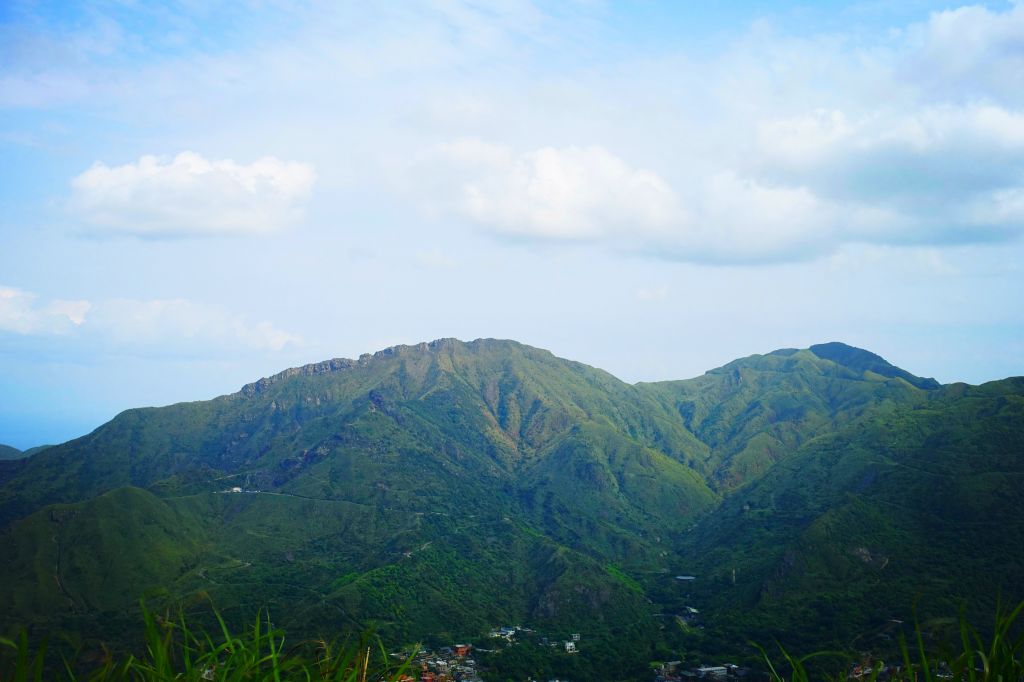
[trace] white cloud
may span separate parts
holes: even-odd
[[[633,168],[601,146],[553,148],[546,147],[519,154],[499,146],[464,141],[448,148],[450,160],[472,167],[471,177],[462,185],[457,209],[471,220],[490,229],[507,235],[562,240],[585,240],[625,233],[641,235],[657,233],[684,219],[674,193],[663,179],[649,170]]]
[[[73,195],[71,206],[98,229],[147,237],[166,237],[198,235],[266,233],[279,230],[295,222],[301,215],[302,203],[309,195],[315,180],[314,169],[307,164],[281,161],[273,157],[265,157],[249,164],[241,164],[229,159],[209,160],[193,152],[183,152],[170,160],[146,154],[136,162],[110,167],[100,161],[72,180]]]
[[[1010,238],[1024,231],[1020,201],[1024,178],[1024,113],[993,104],[976,103],[964,105],[935,105],[906,111],[867,114],[855,120],[837,111],[764,123],[760,126],[758,152],[748,172],[780,185],[800,183],[844,214],[845,227],[835,233],[840,242],[861,241],[883,244],[917,243],[937,245]],[[869,220],[849,220],[856,215]]]
[[[758,149],[761,153],[762,172],[770,172],[774,169],[819,172],[823,164],[836,164],[845,159],[869,158],[873,164],[883,156],[901,155],[920,159],[921,165],[962,162],[964,153],[985,158],[999,170],[1007,159],[1020,163],[1024,157],[1024,113],[988,103],[973,103],[965,105],[935,105],[896,112],[871,112],[854,121],[840,110],[818,110],[806,115],[764,121],[758,124]],[[957,158],[941,158],[953,152],[962,155]]]
[[[175,344],[196,344],[200,346],[227,347],[235,346],[255,350],[281,351],[286,345],[301,343],[299,337],[278,329],[268,322],[251,323],[241,316],[232,314],[216,306],[193,302],[183,299],[149,300],[113,299],[100,304],[89,320],[92,328],[108,336],[118,343],[130,346],[158,346],[169,341]]]
[[[279,329],[265,321],[253,323],[238,315],[232,314],[216,306],[193,302],[183,299],[155,300],[114,299],[95,303],[83,300],[54,299],[48,302],[40,302],[37,294],[10,287],[0,287],[0,330],[25,335],[78,335],[115,348],[140,349],[180,348],[193,343],[198,348],[245,348],[255,350],[279,351],[289,345],[302,344],[299,337]]]
[[[82,324],[91,306],[88,301],[55,299],[44,305],[37,304],[38,295],[15,288],[0,286],[0,330],[26,335],[35,334],[66,334]]]
[[[758,140],[760,148],[766,156],[782,162],[800,166],[816,162],[838,145],[849,138],[853,131],[843,111],[819,109],[808,114],[788,118],[763,121],[758,124]]]
[[[1024,85],[1024,52],[1020,49],[1024,41],[1024,4],[1015,1],[1012,6],[1002,11],[989,9],[980,5],[971,5],[932,13],[927,20],[910,27],[908,34],[909,54],[900,69],[907,77],[940,97],[990,96],[997,93],[1020,99]]]
[[[961,106],[948,105],[932,106],[920,109],[896,121],[890,134],[879,132],[877,136],[880,142],[892,141],[906,143],[916,151],[923,152],[956,146],[988,151],[1004,150],[1018,152],[1024,151],[1024,114],[991,104],[976,103]]]
[[[842,205],[823,199],[806,186],[758,180],[729,171],[714,173],[676,191],[655,172],[634,169],[602,147],[544,148],[520,154],[500,145],[465,140],[444,147],[430,171],[416,169],[461,190],[447,207],[490,232],[543,241],[599,241],[619,250],[685,261],[724,263],[758,263],[807,258],[830,250],[845,239],[859,239],[896,224],[898,216],[866,206]],[[438,189],[432,185],[431,202]],[[445,159],[455,168],[444,166]]]
[[[804,257],[827,250],[838,228],[835,208],[817,197],[805,187],[773,186],[727,172],[713,175],[693,200],[700,206],[692,229],[681,232],[672,242],[659,245],[674,258],[725,263],[732,262],[761,262]]]
[[[582,3],[559,7],[515,0],[489,7],[458,0],[369,6],[312,4],[266,45],[199,51],[125,53],[115,42],[114,60],[98,60],[94,47],[77,47],[74,60],[52,52],[53,39],[34,51],[39,62],[16,64],[11,74],[46,93],[58,90],[141,118],[158,130],[176,129],[189,139],[217,138],[225,150],[249,149],[270,135],[289,158],[313,159],[325,179],[351,193],[330,230],[351,215],[385,215],[411,195],[436,216],[456,216],[486,231],[522,240],[604,244],[618,251],[701,262],[738,263],[795,260],[830,253],[848,243],[941,245],[1012,238],[1024,229],[1019,219],[1024,164],[1024,5],[955,8],[888,31],[876,22],[829,34],[806,33],[807,24],[752,20],[750,31],[733,33],[716,54],[653,42],[622,50],[616,8]],[[261,182],[249,182],[245,165],[184,154],[172,160],[144,158],[120,168],[98,164],[76,179],[73,205],[97,228],[148,236],[266,232],[293,223],[314,181],[311,167],[271,160]],[[37,82],[36,73],[78,79],[85,89]]]

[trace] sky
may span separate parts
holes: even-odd
[[[605,369],[627,382],[689,378],[741,356],[835,340],[863,347],[918,375],[975,384],[1024,373],[1024,3],[850,2],[561,2],[437,0],[382,3],[272,0],[135,2],[6,0],[0,10],[0,442],[23,448],[82,436],[127,408],[212,398],[287,367],[438,338],[511,338]]]

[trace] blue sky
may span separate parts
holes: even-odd
[[[866,348],[919,375],[976,383],[1024,372],[1024,14],[1022,4],[890,3],[462,2],[365,3],[258,1],[229,3],[15,2],[0,7],[0,442],[22,447],[80,436],[126,408],[213,397],[288,366],[446,336],[513,338],[608,370],[627,381],[687,378],[740,356],[836,339]]]

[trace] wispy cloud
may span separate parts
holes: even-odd
[[[249,164],[242,164],[230,159],[208,160],[194,152],[182,152],[170,160],[148,155],[135,162],[113,167],[99,162],[73,179],[71,208],[97,230],[146,237],[168,237],[265,233],[279,230],[295,222],[301,215],[302,202],[309,196],[315,180],[314,168],[306,164],[265,157]]]
[[[1020,49],[1024,38],[1024,4],[1015,1],[1005,9],[991,9],[979,3],[931,13],[927,20],[910,26],[905,32],[905,56],[898,66],[898,75],[934,99],[989,99],[995,96],[1006,96],[1020,103],[1024,95],[1024,52]]]
[[[239,315],[233,314],[217,306],[199,303],[183,299],[149,300],[114,299],[103,302],[89,318],[89,328],[107,336],[116,343],[132,347],[159,347],[168,343],[195,343],[200,349],[204,346],[219,348],[235,346],[253,350],[280,351],[288,345],[300,343],[300,337],[277,328],[267,321],[252,322]]]
[[[97,302],[57,299],[46,301],[33,293],[10,287],[0,287],[0,331],[26,336],[73,336],[91,339],[112,349],[157,350],[179,347],[183,344],[194,344],[200,348],[243,348],[253,350],[279,351],[290,345],[300,344],[302,339],[265,321],[254,323],[217,306],[193,302],[185,299],[156,299],[152,300],[112,299]]]
[[[41,334],[66,334],[83,324],[86,315],[92,306],[88,301],[55,299],[41,304],[36,294],[15,288],[0,286],[0,330],[24,335]]]

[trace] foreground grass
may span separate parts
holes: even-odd
[[[174,619],[162,618],[143,608],[145,643],[145,653],[138,657],[130,655],[119,660],[108,652],[101,663],[83,671],[78,661],[61,656],[49,656],[46,641],[33,651],[26,632],[22,631],[15,640],[0,638],[0,681],[23,682],[61,679],[76,682],[157,682],[172,681],[221,682],[250,681],[391,682],[402,678],[412,658],[397,664],[391,662],[380,641],[367,635],[340,644],[320,640],[287,647],[283,631],[273,628],[261,612],[252,627],[233,634],[221,616],[214,612],[220,629],[214,634],[192,630],[183,616]]]
[[[169,681],[224,682],[247,681],[396,682],[405,676],[413,656],[394,664],[379,639],[367,635],[338,644],[320,640],[287,646],[283,631],[272,627],[262,611],[249,628],[233,633],[219,614],[214,612],[219,629],[213,634],[191,629],[182,614],[175,618],[161,617],[143,608],[145,653],[117,659],[108,651],[101,662],[84,671],[78,661],[50,653],[45,642],[33,649],[24,630],[14,639],[0,638],[0,680],[14,682],[38,682],[61,679],[76,682],[160,682]],[[770,682],[797,682],[855,680],[870,682],[936,682],[943,679],[964,682],[1007,682],[1024,680],[1024,601],[1011,610],[997,609],[992,630],[983,635],[961,615],[953,640],[926,647],[931,638],[917,622],[909,639],[900,635],[897,664],[887,666],[882,662],[854,667],[848,655],[838,652],[816,652],[796,658],[780,646],[775,657],[758,645]]]
[[[998,608],[990,635],[984,636],[961,615],[958,622],[957,639],[930,649],[925,644],[926,637],[920,625],[916,622],[910,643],[902,634],[899,638],[899,658],[897,664],[888,666],[881,662],[857,667],[856,672],[843,654],[836,652],[817,652],[796,658],[779,645],[780,655],[774,660],[763,647],[758,646],[772,682],[809,682],[813,680],[843,680],[854,679],[872,682],[887,680],[893,682],[936,682],[940,680],[956,680],[962,682],[1016,682],[1024,679],[1024,602],[1009,610]],[[833,673],[825,672],[831,658]]]

